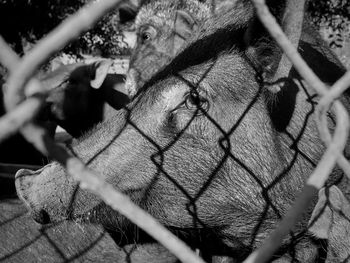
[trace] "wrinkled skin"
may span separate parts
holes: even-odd
[[[318,99],[315,93],[302,83],[293,69],[284,90],[274,95],[264,90],[264,84],[274,72],[260,73],[265,68],[274,69],[274,43],[268,40],[261,27],[250,28],[243,22],[246,17],[244,13],[235,14],[235,20],[228,24],[233,15],[229,12],[207,23],[187,47],[160,72],[144,85],[139,95],[125,109],[120,111],[71,146],[76,154],[104,179],[129,196],[134,201],[168,227],[185,229],[200,228],[211,230],[231,249],[229,255],[240,261],[270,233],[294,201],[305,181],[321,158],[324,148],[318,134],[314,120],[314,104]],[[105,226],[117,230],[127,226],[128,221],[88,192],[77,189],[74,181],[58,163],[52,163],[37,172],[22,170],[16,174],[16,187],[20,197],[32,211],[33,218],[42,223],[70,218],[82,218],[100,222]],[[306,61],[325,82],[332,83],[342,75],[345,70],[318,39],[309,34],[301,40],[299,50]],[[315,262],[317,258],[317,246],[305,232],[311,208],[293,231],[293,245],[289,236],[284,242],[285,246],[275,255],[278,262],[290,262],[293,258],[304,262]],[[340,177],[339,169],[334,171],[329,184]],[[252,34],[250,44],[243,41],[247,33]]]
[[[309,221],[309,231],[318,238],[324,239],[328,240],[328,253],[326,262],[347,262],[350,257],[350,253],[349,249],[350,245],[350,239],[348,234],[350,231],[350,203],[337,186],[333,186],[329,188],[322,188],[319,192],[318,197],[318,201],[314,209],[311,217]]]
[[[165,263],[176,262],[176,258],[169,253],[166,249],[157,244],[127,245],[121,248],[101,226],[87,223],[68,221],[63,221],[44,227],[43,227],[32,221],[23,204],[17,199],[0,200],[0,231],[1,235],[0,244],[0,261],[18,263],[25,261],[30,262],[112,262],[118,262],[144,263],[148,262],[157,263]]]
[[[124,76],[117,74],[108,74],[108,70],[111,64],[110,60],[102,60],[100,61],[86,65],[79,63],[60,67],[42,78],[43,84],[46,88],[50,90],[50,94],[46,100],[46,106],[43,115],[45,115],[62,127],[70,134],[74,137],[79,137],[105,118],[107,118],[112,109],[121,109],[129,100],[124,90]]]

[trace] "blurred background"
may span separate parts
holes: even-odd
[[[0,0],[0,33],[8,43],[10,43],[17,53],[22,54],[26,53],[38,39],[42,38],[68,16],[75,12],[91,0],[49,0],[45,1],[37,0]],[[127,24],[122,26],[118,26],[119,15],[116,11],[108,14],[94,27],[64,49],[58,58],[65,64],[79,60],[85,60],[96,56],[122,59],[127,58],[130,53],[131,48],[130,44],[134,38],[132,34],[132,23]],[[314,24],[318,29],[323,37],[345,65],[350,69],[350,1],[346,0],[309,0],[308,10],[308,14]],[[121,65],[123,69],[126,65]]]

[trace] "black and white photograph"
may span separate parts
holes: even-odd
[[[350,0],[13,0],[0,0],[0,263],[85,263],[268,263],[350,263]]]

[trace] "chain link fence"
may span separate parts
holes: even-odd
[[[24,58],[19,58],[1,38],[0,41],[0,62],[9,69],[10,75],[5,95],[5,103],[8,113],[0,119],[0,141],[19,131],[44,154],[60,163],[65,169],[79,184],[80,188],[90,191],[151,236],[183,262],[204,262],[196,253],[148,213],[132,202],[130,198],[103,180],[98,171],[94,171],[85,166],[91,164],[117,141],[121,133],[131,129],[154,150],[149,156],[155,170],[151,185],[162,176],[169,182],[178,194],[186,198],[185,207],[193,229],[205,230],[212,227],[202,220],[203,214],[199,207],[210,192],[212,185],[217,184],[223,169],[227,169],[228,163],[233,163],[249,177],[247,184],[254,184],[259,186],[262,207],[257,210],[257,218],[250,238],[252,248],[259,239],[260,248],[252,252],[244,262],[267,262],[280,247],[287,235],[291,236],[287,251],[292,251],[300,239],[301,233],[292,233],[293,229],[304,213],[308,209],[316,194],[323,186],[336,165],[340,167],[346,175],[350,177],[350,165],[344,155],[344,150],[348,139],[349,117],[346,109],[338,99],[350,84],[350,72],[348,72],[330,88],[315,75],[295,49],[299,41],[291,43],[282,31],[262,0],[253,0],[257,15],[284,52],[282,59],[285,69],[278,69],[278,77],[284,76],[293,65],[305,82],[319,94],[319,99],[316,103],[314,94],[309,97],[310,108],[307,117],[315,111],[317,126],[321,138],[327,147],[320,161],[316,164],[309,160],[308,153],[298,143],[305,129],[301,128],[299,138],[289,134],[292,143],[290,155],[294,155],[281,172],[266,183],[262,181],[250,165],[250,160],[241,160],[232,143],[232,138],[240,127],[245,124],[245,120],[265,92],[262,85],[238,115],[234,124],[227,125],[208,113],[212,103],[201,94],[201,86],[219,62],[215,56],[194,81],[184,77],[180,70],[172,74],[176,81],[187,87],[190,100],[185,100],[179,104],[194,108],[192,116],[186,116],[186,120],[181,129],[177,130],[170,141],[157,140],[149,130],[135,120],[134,112],[144,100],[153,100],[152,96],[157,97],[157,92],[147,87],[139,92],[135,101],[125,108],[125,126],[105,145],[101,145],[99,152],[83,162],[78,158],[72,156],[73,149],[69,150],[55,143],[45,130],[31,122],[39,110],[47,94],[40,82],[32,77],[38,68],[54,54],[94,24],[100,17],[113,8],[117,8],[124,1],[104,0],[89,4],[64,22],[43,39]],[[197,152],[190,169],[200,169],[209,164],[212,172],[204,178],[200,185],[194,190],[168,170],[168,153],[175,147],[184,147],[184,156],[191,159],[190,145],[183,145],[183,141],[191,125],[196,125],[198,118],[203,119],[220,134],[220,139],[216,142],[221,152],[216,156],[211,157],[216,161],[196,159],[201,153]],[[304,186],[291,208],[287,212],[274,199],[271,189],[278,188],[283,189],[283,182],[290,176],[296,158],[301,158],[315,167]],[[271,234],[259,236],[270,213],[282,220]],[[328,126],[329,110],[334,113],[337,125],[330,132]],[[29,87],[36,92],[27,98],[23,92]],[[229,198],[228,196],[212,196],[210,200]],[[268,92],[279,92],[282,87],[274,87]],[[309,120],[301,120],[302,126],[306,126]],[[239,180],[233,173],[231,180]],[[157,79],[152,79],[150,83],[156,83]],[[220,218],[214,218],[214,226],[216,220],[220,222]],[[204,147],[203,152],[212,150]],[[253,222],[248,217],[246,222]],[[219,224],[215,229],[221,229]],[[197,144],[203,143],[198,139]],[[179,66],[185,68],[187,64]],[[182,169],[179,162],[178,169]],[[294,252],[290,252],[293,259]],[[300,81],[300,86],[305,85]]]

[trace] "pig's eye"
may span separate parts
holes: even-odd
[[[152,27],[147,27],[140,31],[140,36],[139,34],[142,44],[146,43],[154,38],[156,34],[156,30]]]
[[[198,110],[198,114],[200,114],[204,112],[207,112],[209,108],[209,103],[207,99],[199,94],[197,91],[191,91],[186,97],[185,101],[185,105],[187,109],[192,110]]]
[[[151,34],[148,32],[143,32],[141,36],[143,42],[145,42],[151,39]]]

